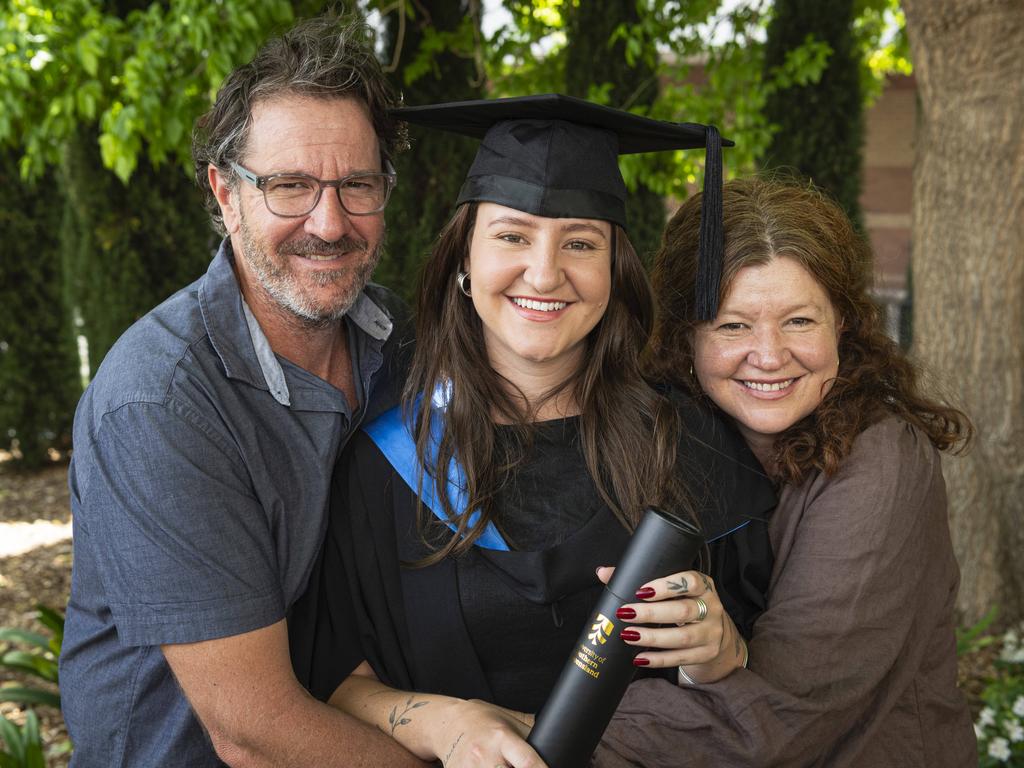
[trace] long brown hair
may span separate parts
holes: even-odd
[[[446,543],[419,564],[428,564],[466,551],[495,517],[495,499],[525,457],[532,440],[532,417],[540,403],[527,403],[509,391],[509,382],[496,373],[489,362],[480,320],[470,300],[459,292],[455,277],[468,254],[476,217],[476,202],[462,205],[442,232],[420,275],[416,314],[417,344],[404,396],[407,413],[421,392],[424,404],[412,422],[418,455],[425,474],[420,483],[432,482],[446,515],[457,529]],[[645,270],[623,230],[613,225],[612,283],[608,310],[587,337],[587,351],[577,374],[545,395],[543,401],[569,389],[579,405],[581,442],[586,463],[600,496],[626,528],[634,528],[646,506],[657,502],[686,515],[690,507],[674,476],[679,420],[674,407],[642,378],[639,359],[653,326],[653,296]],[[445,486],[449,464],[457,458],[467,477],[468,506],[460,515],[452,508]],[[428,406],[433,392],[445,390],[448,400],[437,446],[432,445]],[[496,439],[493,417],[514,426],[517,450],[507,453]],[[434,518],[420,505],[421,531]],[[472,510],[480,510],[480,518],[470,527],[469,518]]]
[[[775,441],[772,472],[783,482],[798,484],[815,468],[831,475],[849,453],[856,435],[888,414],[895,414],[922,430],[941,451],[969,442],[973,429],[966,415],[921,393],[919,370],[885,333],[879,311],[869,294],[873,258],[867,241],[857,233],[840,207],[812,185],[790,179],[751,178],[727,182],[723,191],[725,245],[720,300],[724,300],[737,273],[745,267],[765,264],[775,257],[788,257],[802,266],[824,288],[841,323],[838,375],[816,410],[780,435]],[[660,312],[646,361],[651,374],[700,394],[696,380],[691,374],[693,363],[693,335],[698,325],[694,307],[701,197],[699,193],[685,202],[668,224],[655,260],[653,279]]]

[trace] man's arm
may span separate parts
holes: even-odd
[[[193,643],[162,645],[163,653],[196,714],[208,732],[219,758],[233,768],[273,766],[420,766],[425,765],[383,733],[314,699],[296,682],[289,658],[285,621],[235,636]]]

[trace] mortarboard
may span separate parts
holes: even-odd
[[[486,200],[536,215],[557,218],[596,218],[626,227],[625,203],[627,192],[616,158],[621,154],[707,147],[700,235],[700,257],[696,291],[698,319],[712,319],[717,312],[723,245],[721,198],[722,171],[721,146],[732,146],[732,142],[721,139],[715,126],[659,121],[557,93],[500,99],[464,101],[393,109],[393,117],[415,124],[480,139],[481,144],[455,204]]]

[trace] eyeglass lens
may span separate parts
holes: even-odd
[[[306,176],[276,176],[265,183],[263,190],[268,209],[273,213],[285,216],[298,216],[307,214],[315,208],[319,200],[322,181]],[[323,186],[336,186],[344,209],[353,214],[368,214],[378,212],[385,207],[390,191],[389,178],[384,174],[371,174],[347,177],[342,182]]]

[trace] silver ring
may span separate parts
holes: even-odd
[[[694,599],[698,607],[698,612],[697,616],[693,621],[693,623],[698,623],[703,621],[708,614],[708,605],[699,597],[694,598]]]

